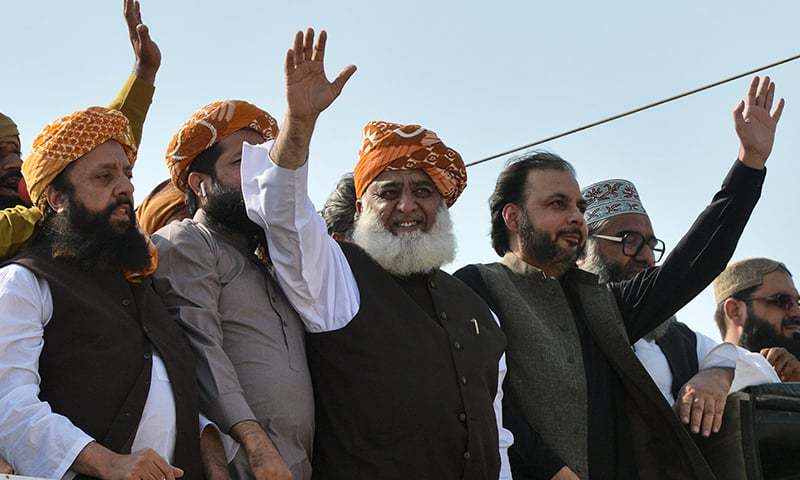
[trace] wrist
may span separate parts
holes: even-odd
[[[238,423],[233,426],[230,433],[239,444],[247,451],[251,451],[259,449],[262,447],[267,437],[265,432],[257,422],[249,420]]]
[[[740,146],[739,153],[739,161],[740,161],[747,166],[754,169],[760,170],[764,168],[767,158],[766,156],[750,151],[749,151],[742,146]]]
[[[153,66],[144,64],[137,62],[134,66],[134,73],[136,77],[152,86],[155,84],[155,80],[158,69],[158,66]]]

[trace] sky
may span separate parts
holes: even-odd
[[[142,16],[162,52],[163,60],[134,175],[137,201],[168,175],[163,158],[169,139],[194,111],[213,100],[238,98],[254,102],[280,119],[285,112],[283,59],[296,30],[311,26],[329,31],[326,67],[330,78],[350,62],[359,68],[338,100],[320,117],[312,143],[309,192],[316,206],[322,203],[340,175],[354,168],[362,126],[371,119],[420,124],[434,131],[468,162],[800,53],[797,2],[778,1],[763,5],[737,0],[647,2],[433,1],[379,2],[370,1],[142,0]],[[610,177],[634,180],[659,238],[674,247],[717,190],[739,151],[730,113],[745,93],[749,79],[741,79],[713,90],[541,146],[573,163],[582,186]],[[44,124],[73,111],[111,101],[131,70],[133,58],[119,0],[101,0],[20,2],[5,0],[0,38],[4,74],[0,95],[0,111],[14,118],[21,130],[24,153]],[[796,221],[800,110],[800,61],[769,70],[787,104],[778,132],[762,196],[732,258],[764,256],[784,261],[791,270],[800,270]],[[500,159],[469,169],[469,186],[452,210],[460,249],[450,271],[469,263],[497,261],[489,242],[488,198],[505,160]],[[679,313],[678,319],[716,340],[720,337],[713,321],[714,300],[709,287]]]

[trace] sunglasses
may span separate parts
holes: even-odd
[[[800,307],[800,297],[782,293],[763,297],[751,297],[743,299],[745,301],[752,301],[756,300],[763,301],[778,307],[788,312],[792,310],[795,307]]]

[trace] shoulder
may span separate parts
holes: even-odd
[[[161,228],[152,235],[152,240],[161,255],[177,250],[182,251],[212,250],[216,249],[216,242],[212,233],[203,225],[192,219],[185,219],[178,222],[173,222]]]
[[[45,279],[38,276],[31,270],[24,266],[15,263],[11,263],[0,268],[0,302],[7,306],[12,303],[20,304],[20,302],[40,307],[40,309],[51,304],[51,295],[48,283]]]

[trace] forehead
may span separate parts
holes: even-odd
[[[130,165],[129,160],[122,145],[113,140],[108,140],[81,157],[74,162],[71,170],[73,175],[79,175],[90,172],[98,168],[114,167],[124,169]]]
[[[254,145],[264,143],[265,140],[263,136],[251,128],[243,128],[229,135],[220,141],[218,144],[221,150],[222,154],[229,154],[241,151],[243,142],[247,142]]]
[[[411,184],[426,183],[434,184],[431,179],[422,169],[415,169],[413,170],[384,171],[375,178],[370,186],[380,186],[395,183],[404,184],[409,183]]]
[[[797,294],[797,291],[791,276],[782,271],[779,270],[771,272],[763,277],[763,282],[756,292],[759,295],[769,295],[779,293]]]
[[[600,233],[609,233],[636,232],[646,237],[654,235],[652,226],[649,218],[647,215],[632,213],[625,213],[607,219],[606,223],[600,231]]]
[[[535,198],[542,199],[557,194],[576,199],[582,198],[579,186],[576,180],[571,173],[565,171],[546,169],[548,170],[531,170],[527,173],[526,184],[526,194],[531,198]]]

